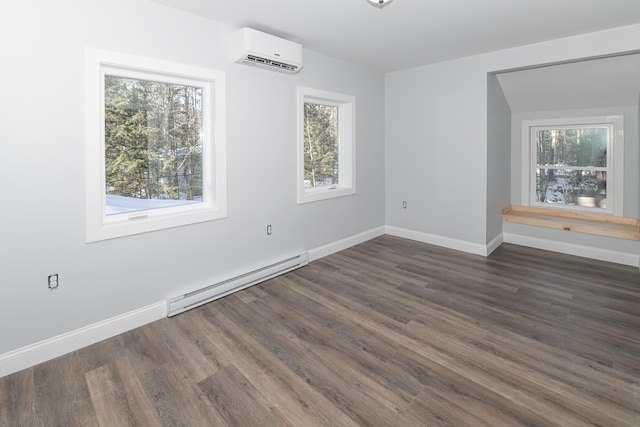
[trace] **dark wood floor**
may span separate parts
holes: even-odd
[[[54,360],[0,379],[0,425],[5,426],[361,426],[584,426],[640,426],[640,273],[638,269],[504,244],[487,259],[388,236],[384,236],[312,263],[306,267],[170,319],[164,319]]]

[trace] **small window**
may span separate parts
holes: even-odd
[[[569,209],[622,215],[622,143],[622,117],[615,116],[546,121],[527,121],[523,127],[523,137],[530,145],[525,149],[528,174],[522,180],[527,186],[527,204],[564,209]]]
[[[217,71],[89,49],[86,57],[87,123],[86,148],[87,200],[87,241],[94,241],[151,231],[226,217],[224,74]]]
[[[355,194],[355,97],[307,88],[298,87],[299,128],[298,133],[298,202],[302,203]]]

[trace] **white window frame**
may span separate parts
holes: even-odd
[[[522,205],[574,211],[619,216],[623,216],[624,178],[624,121],[622,115],[598,116],[589,117],[523,120],[522,125],[522,184],[521,195]],[[570,128],[589,127],[600,126],[609,128],[609,139],[607,143],[607,208],[592,208],[569,205],[551,205],[536,200],[536,185],[535,170],[537,165],[535,132],[539,129],[550,128]]]
[[[297,92],[298,126],[298,136],[297,140],[298,150],[298,171],[297,175],[298,189],[298,202],[299,204],[356,194],[356,100],[354,96],[299,86]],[[338,107],[338,145],[339,183],[335,185],[305,188],[304,181],[304,106],[307,102]]]
[[[85,51],[85,105],[86,123],[85,134],[86,204],[86,241],[91,242],[148,232],[223,218],[227,216],[226,143],[226,76],[224,72],[154,59],[95,49],[88,47]],[[202,88],[203,96],[203,202],[158,209],[151,209],[111,215],[106,215],[104,101],[105,75],[110,75],[189,85]]]

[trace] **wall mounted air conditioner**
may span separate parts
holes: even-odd
[[[292,74],[299,72],[303,65],[303,50],[302,45],[265,33],[249,28],[242,28],[233,33],[233,58],[234,62],[247,64],[276,71]]]

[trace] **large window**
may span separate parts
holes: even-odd
[[[623,157],[623,141],[622,118],[618,116],[611,117],[594,117],[577,119],[525,121],[523,125],[523,141],[527,142],[524,149],[523,168],[523,194],[524,204],[622,215]]]
[[[86,148],[87,198],[87,241],[94,241],[226,217],[224,74],[217,71],[89,49],[86,57],[87,123]]]
[[[355,97],[307,88],[298,87],[299,128],[298,133],[298,202],[303,203],[353,194],[355,193]]]

